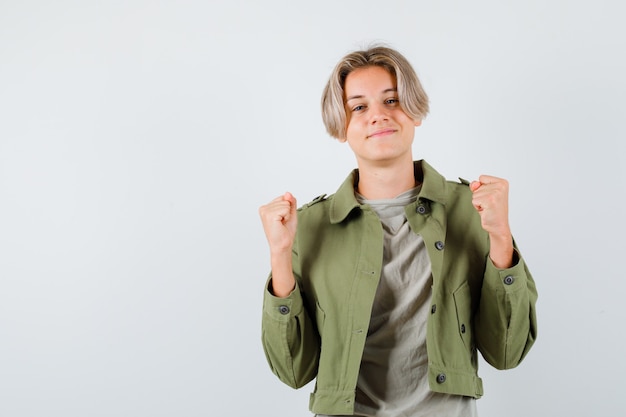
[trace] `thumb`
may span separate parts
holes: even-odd
[[[295,197],[289,192],[286,192],[283,196],[283,200],[288,201],[290,204],[290,209],[294,212],[297,207],[297,201]]]
[[[480,188],[482,184],[481,182],[477,181],[472,181],[469,186],[472,192],[474,192]]]

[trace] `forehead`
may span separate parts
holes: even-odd
[[[346,78],[344,86],[344,90],[346,98],[356,95],[360,95],[380,93],[396,88],[396,79],[388,70],[380,66],[371,66],[353,70]]]

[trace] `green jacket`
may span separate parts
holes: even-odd
[[[293,266],[297,288],[286,298],[274,297],[266,287],[264,298],[262,326],[262,343],[272,371],[285,383],[294,388],[300,388],[316,377],[316,385],[310,399],[311,412],[325,414],[353,414],[356,384],[373,302],[382,268],[383,232],[380,220],[368,205],[359,205],[353,193],[359,175],[356,169],[334,194],[327,198],[319,197],[298,210],[298,227],[293,250]],[[459,183],[447,181],[423,160],[415,163],[416,178],[423,184],[416,202],[406,206],[406,215],[412,230],[424,239],[432,265],[431,313],[427,325],[427,342],[430,390],[479,398],[483,393],[482,382],[477,373],[478,363],[477,348],[488,363],[499,369],[508,369],[518,365],[534,343],[537,331],[535,307],[537,293],[534,281],[516,248],[517,263],[509,269],[498,270],[489,259],[489,240],[471,203],[471,192],[466,181]]]

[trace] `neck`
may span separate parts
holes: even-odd
[[[367,199],[373,200],[378,199],[391,199],[415,187],[416,184],[413,161],[388,166],[382,166],[372,167],[359,165],[359,180],[357,186],[357,191]]]

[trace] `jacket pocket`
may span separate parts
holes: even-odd
[[[471,294],[469,285],[465,281],[453,294],[456,311],[458,333],[465,346],[468,350],[473,352],[474,346],[472,322]]]
[[[315,313],[316,325],[318,332],[318,333],[321,337],[323,335],[323,331],[325,319],[325,313],[321,307],[320,308],[319,302],[316,302],[316,309]]]

